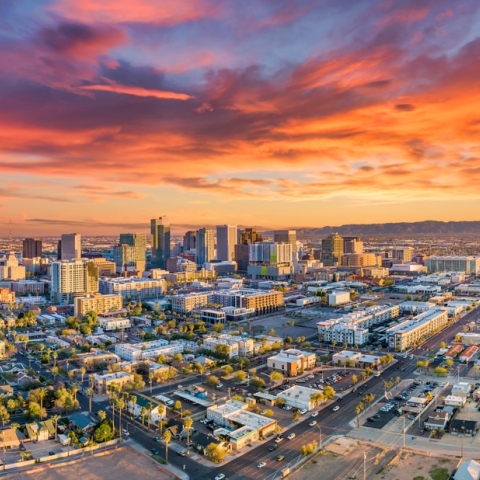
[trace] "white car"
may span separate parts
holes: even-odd
[[[266,466],[266,462],[260,462],[257,466],[258,468],[262,468]]]
[[[128,436],[131,434],[127,431],[129,430],[123,429],[122,430],[123,435]]]
[[[311,417],[315,417],[318,416],[318,412],[313,412],[311,415]]]
[[[340,406],[336,405],[338,406],[333,407],[332,411],[335,412],[339,410],[340,408]]]
[[[317,425],[317,423],[315,420],[311,422],[310,421],[309,426],[313,427],[313,426]]]
[[[413,358],[413,355],[410,355],[409,359],[412,360],[413,360],[414,356]]]
[[[215,480],[223,480],[225,478],[225,474],[222,473],[218,474],[215,478]]]
[[[292,434],[289,434],[287,438],[289,439],[287,440],[291,440],[296,437],[295,433],[290,433]]]
[[[286,406],[285,409],[286,410],[288,411],[292,409],[292,407],[290,406]]]
[[[302,415],[305,415],[303,414],[307,413],[307,410],[306,409],[302,409],[298,411],[300,412],[299,413]]]

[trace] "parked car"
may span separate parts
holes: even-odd
[[[290,433],[292,434],[289,434],[287,438],[289,439],[287,440],[291,440],[296,437],[295,433]]]
[[[154,448],[152,448],[151,451],[154,455],[159,455],[159,453],[160,453],[158,449]]]
[[[311,415],[311,417],[315,417],[318,416],[318,412],[313,412]]]
[[[122,430],[122,434],[126,436],[128,436],[131,434],[127,431],[129,430],[123,429]]]
[[[178,452],[179,455],[184,457],[187,456],[187,451],[188,450],[184,449],[179,451]]]
[[[275,443],[273,444],[271,444],[268,449],[271,452],[277,449],[278,447],[279,446]]]
[[[313,427],[313,426],[317,425],[317,423],[315,420],[311,422],[310,421],[309,426]]]
[[[215,478],[215,480],[221,480],[225,479],[225,474],[222,473],[218,474]]]

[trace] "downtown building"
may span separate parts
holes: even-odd
[[[166,290],[166,281],[162,279],[157,280],[153,279],[134,277],[128,278],[104,278],[99,281],[99,292],[106,295],[116,294],[120,295],[125,299],[143,300],[144,299],[155,299],[161,297]]]
[[[38,258],[42,257],[43,249],[42,240],[38,238],[27,238],[23,240],[22,257],[23,259],[27,258],[29,259]]]
[[[85,315],[90,311],[93,311],[100,315],[122,311],[123,305],[123,297],[119,294],[103,295],[99,293],[93,294],[81,297],[76,297],[74,300],[74,315],[80,318]]]
[[[76,233],[70,234],[62,234],[59,244],[58,260],[78,260],[82,258],[81,251],[81,235]]]
[[[324,320],[317,323],[318,340],[322,342],[330,342],[334,341],[340,344],[346,343],[350,345],[362,345],[368,342],[370,335],[370,328],[399,317],[400,309],[398,305],[393,306],[375,306],[369,307],[364,310],[346,314],[340,317]]]
[[[429,273],[438,272],[463,272],[466,274],[476,274],[480,272],[480,257],[468,256],[433,256],[424,260],[424,264],[427,268]]]
[[[196,261],[197,265],[202,266],[206,263],[210,262],[215,259],[215,234],[214,230],[210,229],[203,228],[196,231]]]
[[[120,244],[113,246],[114,260],[117,272],[132,271],[144,272],[146,269],[146,248],[147,242],[146,235],[142,234],[137,234],[127,233],[125,234],[120,234],[119,243]]]
[[[133,344],[119,344],[115,345],[115,354],[125,360],[131,361],[135,361],[154,357],[155,358],[161,355],[174,355],[177,353],[183,353],[184,349],[184,344],[179,342],[174,342],[170,343],[166,340],[160,339],[155,341],[145,342],[141,342]]]
[[[170,230],[170,224],[167,216],[156,218],[151,220],[151,261],[152,267],[165,269],[166,264],[166,260],[171,257],[170,244],[171,235]]]
[[[253,279],[272,280],[278,281],[289,280],[293,274],[293,261],[292,263],[293,249],[292,244],[287,243],[263,242],[249,245],[249,264],[247,268],[247,275]]]
[[[216,227],[217,237],[217,252],[216,256],[217,260],[230,262],[234,260],[235,252],[235,245],[237,241],[237,227],[232,225],[220,225]]]

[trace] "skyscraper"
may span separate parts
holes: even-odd
[[[70,234],[61,234],[61,260],[75,260],[81,258],[81,235],[76,233]]]
[[[27,238],[23,240],[23,258],[36,258],[42,256],[42,240],[38,238]]]
[[[217,260],[224,261],[233,261],[235,254],[235,246],[237,238],[237,227],[230,225],[220,225],[216,227],[217,233]]]
[[[253,243],[262,242],[263,240],[262,234],[257,232],[255,228],[247,228],[242,232],[240,233],[238,243],[241,244],[245,244],[247,245]]]
[[[119,245],[125,245],[130,247],[134,247],[134,251],[135,261],[134,266],[136,271],[144,272],[146,269],[146,251],[147,239],[145,234],[140,234],[127,233],[123,234],[120,234]]]
[[[196,263],[201,266],[205,263],[215,259],[215,237],[214,230],[202,228],[196,231]]]
[[[183,245],[183,252],[187,252],[188,251],[196,248],[196,231],[187,231],[184,236]]]
[[[234,258],[237,263],[237,267],[239,271],[246,272],[249,264],[249,245],[253,243],[262,242],[263,240],[262,234],[256,232],[256,229],[252,228],[247,228],[239,234],[238,239],[239,243],[235,247],[235,251]]]
[[[275,231],[274,232],[274,242],[277,243],[290,243],[292,246],[292,252],[296,252],[297,247],[296,244],[297,238],[296,234],[296,230],[277,230]]]
[[[152,266],[158,268],[164,269],[166,265],[166,260],[171,257],[170,246],[170,224],[167,217],[164,216],[157,219],[151,219],[151,232],[152,236],[151,240],[152,254]]]
[[[359,254],[363,253],[363,243],[360,239],[359,237],[343,237],[344,243],[344,253],[347,254],[351,253],[354,254]]]
[[[344,252],[344,242],[342,237],[337,233],[333,234],[322,240],[322,254],[321,256],[324,266],[334,266],[340,264],[342,256]]]
[[[65,260],[57,261],[52,263],[52,274],[51,297],[54,302],[65,303],[73,303],[74,297],[98,292],[99,284],[99,272],[97,267],[93,261],[85,260]]]

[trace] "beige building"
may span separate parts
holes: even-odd
[[[269,371],[279,371],[286,377],[292,377],[296,376],[305,370],[313,368],[316,363],[316,354],[295,349],[286,349],[267,359],[267,366]]]
[[[98,269],[100,277],[101,276],[106,276],[115,275],[116,271],[115,264],[115,262],[109,261],[104,258],[95,258],[91,260]]]
[[[0,288],[0,303],[12,304],[15,303],[15,292],[12,292],[10,289],[6,288]]]
[[[100,394],[109,394],[108,387],[114,384],[117,385],[122,386],[126,383],[133,381],[134,377],[133,373],[123,372],[118,372],[104,375],[95,375],[94,386],[95,393]]]
[[[368,277],[379,278],[383,278],[389,276],[389,269],[384,267],[365,267],[362,272],[364,276]]]
[[[176,295],[171,298],[172,306],[172,311],[180,313],[187,313],[207,305],[209,302],[210,293],[191,293],[193,294]]]
[[[355,267],[380,266],[382,265],[382,259],[381,255],[370,253],[350,253],[342,255],[342,266]]]
[[[129,318],[123,318],[99,317],[98,322],[98,326],[105,331],[112,331],[130,328],[131,326],[131,322]]]
[[[101,366],[115,363],[119,363],[121,360],[119,356],[113,353],[106,351],[94,348],[92,348],[90,353],[82,354],[78,355],[77,358],[80,366],[84,366],[88,370],[94,370]]]
[[[26,276],[26,270],[23,265],[19,265],[18,261],[16,257],[12,252],[6,258],[0,259],[0,280],[11,280],[13,281],[24,280]]]
[[[123,301],[122,296],[118,294],[104,295],[98,293],[94,294],[81,297],[76,297],[74,300],[74,315],[80,318],[85,315],[90,311],[94,311],[98,314],[103,314],[120,311],[123,307]]]

